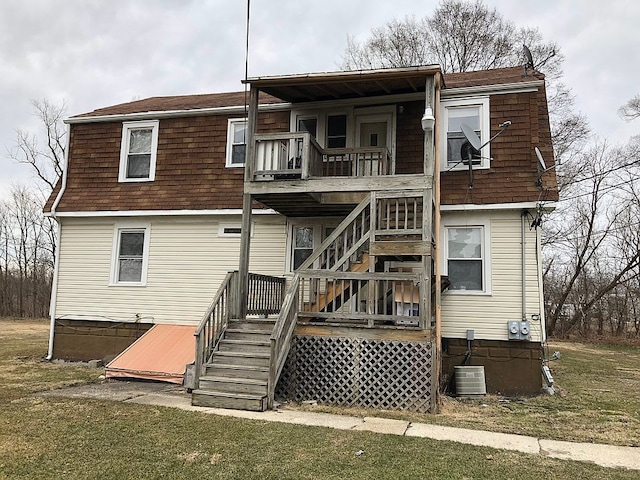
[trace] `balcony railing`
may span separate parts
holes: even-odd
[[[422,275],[410,273],[369,273],[335,272],[322,270],[297,271],[300,278],[300,306],[298,316],[302,322],[317,321],[348,326],[373,327],[387,325],[418,327],[424,329],[427,324],[427,316],[422,304],[426,294]]]
[[[255,135],[255,159],[252,171],[252,179],[256,181],[266,181],[284,179],[302,179],[326,177],[370,177],[394,175],[393,166],[390,153],[386,147],[347,148],[337,149],[323,149],[308,132],[289,132],[285,133],[265,134]]]

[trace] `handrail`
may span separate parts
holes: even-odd
[[[299,305],[299,296],[300,276],[296,273],[292,280],[284,300],[280,314],[277,320],[270,338],[270,358],[268,384],[268,408],[272,408],[274,400],[276,384],[285,362],[289,351],[293,333],[297,320]]]
[[[325,177],[365,177],[394,175],[394,167],[389,149],[385,147],[324,148],[320,146],[314,136],[307,132],[278,132],[255,134],[254,139],[256,145],[254,158],[250,160],[252,164],[252,181],[261,181],[277,179],[298,178],[303,179]]]
[[[361,273],[320,270],[306,270],[297,273],[300,278],[300,296],[304,302],[298,315],[310,319],[323,319],[327,322],[354,323],[368,328],[392,323],[407,326],[412,325],[423,329],[427,327],[428,314],[424,301],[426,295],[422,273],[378,272]]]
[[[286,282],[286,278],[253,273],[249,273],[248,284],[247,315],[261,315],[266,316],[279,313],[283,302],[284,292]]]
[[[198,389],[200,374],[201,376],[203,366],[207,361],[224,331],[228,322],[230,309],[232,305],[233,284],[238,274],[237,272],[228,272],[218,290],[206,313],[197,328],[194,334],[196,338],[195,367],[195,388]]]
[[[318,258],[331,247],[331,246],[358,218],[362,212],[370,206],[371,201],[371,197],[367,196],[334,230],[321,244],[299,267],[297,271],[302,271],[311,268]],[[362,240],[368,234],[370,226],[369,222],[365,222],[360,233],[353,243],[357,243],[361,241],[365,243],[366,240]],[[336,269],[352,255],[345,255],[338,259],[332,267]],[[350,248],[354,245],[349,245],[346,252],[350,254]]]

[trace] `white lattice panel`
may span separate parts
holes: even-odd
[[[428,342],[410,342],[331,337],[299,336],[295,339],[278,385],[277,396],[297,401],[316,400],[323,403],[389,409],[405,409],[423,412],[429,412],[432,383],[432,344]]]

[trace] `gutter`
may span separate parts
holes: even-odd
[[[50,321],[49,344],[46,360],[52,360],[53,355],[55,320],[55,313],[57,298],[57,291],[59,271],[61,232],[61,226],[59,218],[56,214],[56,210],[66,189],[68,164],[70,141],[70,137],[71,129],[69,124],[67,124],[67,136],[65,148],[63,171],[60,190],[51,208],[50,216],[55,219],[57,224],[56,241],[56,254],[54,264],[54,269],[52,283],[50,303]]]

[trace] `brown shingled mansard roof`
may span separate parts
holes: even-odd
[[[230,107],[239,107],[245,105],[245,92],[229,92],[225,93],[203,94],[175,96],[153,97],[96,109],[91,112],[81,114],[71,117],[73,119],[102,116],[119,115],[124,115],[138,113],[168,111],[183,111]],[[284,101],[266,94],[262,93],[259,100],[261,104],[282,103]]]
[[[230,107],[239,107],[245,105],[245,92],[222,93],[153,97],[101,108],[71,117],[71,120],[94,117],[117,115],[124,115],[149,112],[186,111]],[[444,74],[443,89],[524,83],[543,79],[544,75],[530,71],[526,77],[522,67],[510,67],[499,69]],[[276,77],[281,82],[290,79],[291,83],[286,88],[310,81],[310,77],[302,75]],[[278,104],[286,101],[261,91],[259,99],[260,104]],[[346,72],[335,72],[322,75],[322,79],[330,79],[333,75],[338,76]],[[415,67],[416,71],[424,71],[425,76],[433,67]],[[272,78],[267,76],[266,79],[255,79],[255,83],[259,86]],[[356,79],[361,82],[363,78],[367,78],[367,71],[362,71],[360,77]],[[405,69],[397,69],[396,76],[400,76]],[[371,72],[371,76],[384,71],[377,70]]]

